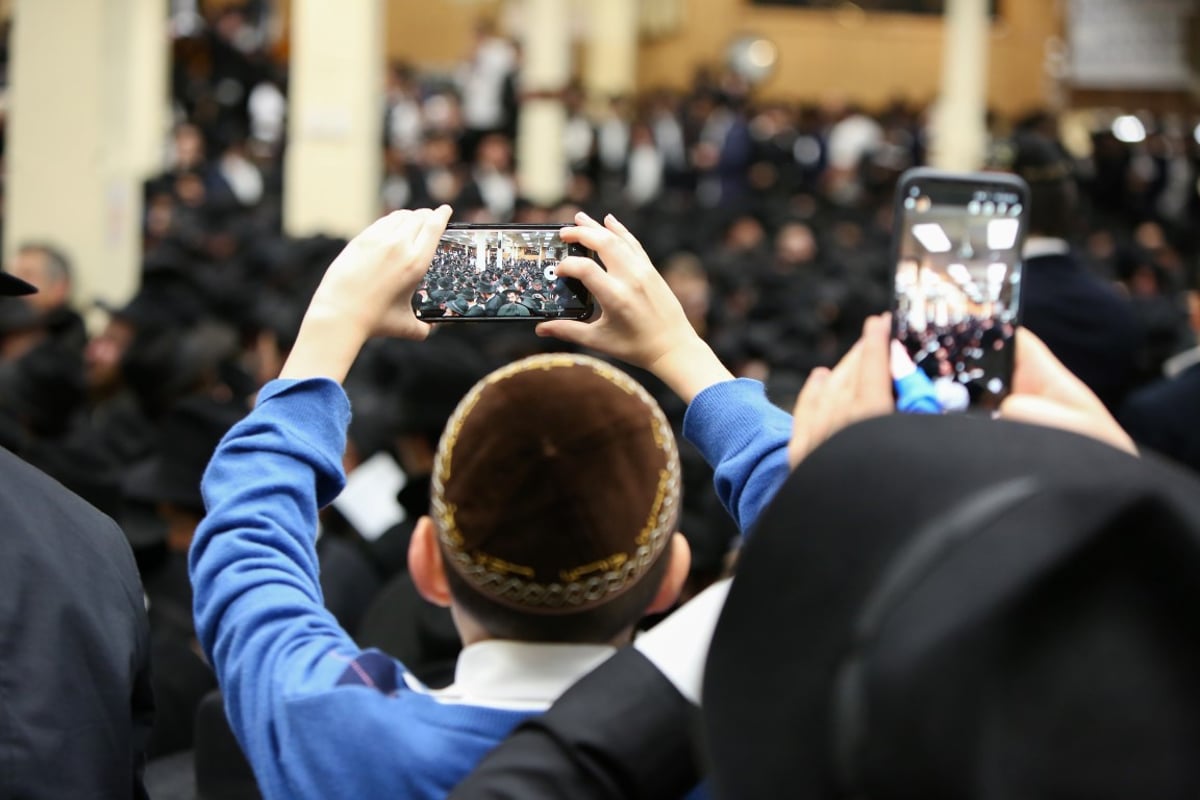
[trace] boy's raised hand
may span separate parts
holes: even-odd
[[[380,335],[422,339],[428,335],[429,326],[415,317],[411,307],[411,298],[427,270],[451,214],[450,207],[444,205],[437,209],[403,210],[394,212],[376,221],[352,239],[329,267],[309,306],[308,314],[323,314],[341,319],[346,325],[358,328],[365,336]]]
[[[435,210],[402,210],[377,220],[350,241],[327,270],[307,309],[296,343],[279,377],[288,378],[326,377],[342,381],[364,343],[370,336],[381,335],[420,340],[427,337],[431,326],[417,319],[411,307],[411,298],[423,278],[452,213],[450,207],[444,205]]]
[[[733,378],[691,326],[680,304],[635,237],[610,214],[603,225],[581,212],[576,218],[577,226],[561,229],[563,241],[581,244],[597,253],[605,268],[588,258],[570,257],[558,264],[558,275],[580,280],[591,291],[601,310],[590,321],[553,320],[538,324],[537,333],[591,348],[652,372],[687,402],[709,385]]]

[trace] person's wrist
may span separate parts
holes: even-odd
[[[690,403],[701,391],[717,383],[733,379],[732,373],[721,363],[707,343],[694,334],[669,346],[647,366],[648,370],[661,380],[686,402]]]
[[[325,328],[344,328],[347,335],[358,334],[367,338],[372,334],[374,327],[370,320],[381,315],[368,309],[372,298],[356,296],[354,300],[347,298],[344,293],[323,291],[324,287],[319,287],[306,310],[303,320]]]
[[[360,319],[327,305],[314,303],[303,318],[297,338],[280,374],[281,378],[300,379],[318,377],[323,377],[342,382],[371,332]]]

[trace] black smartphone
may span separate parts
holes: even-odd
[[[426,277],[414,294],[412,305],[417,318],[431,322],[512,322],[563,319],[585,320],[594,313],[595,303],[589,291],[580,281],[557,275],[558,264],[568,256],[596,257],[593,252],[579,245],[562,242],[560,231],[566,225],[481,224],[450,224],[439,243]]]
[[[1019,177],[1001,173],[953,173],[924,168],[907,171],[899,180],[895,201],[892,371],[901,410],[948,413],[996,409],[1011,389],[1015,330],[1020,320],[1022,250],[1028,226],[1029,188]]]

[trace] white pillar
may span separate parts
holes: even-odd
[[[973,170],[982,167],[986,145],[986,83],[989,46],[989,22],[987,0],[948,0],[944,22],[941,94],[938,104],[933,143],[932,163],[940,168],[955,170]]]
[[[160,166],[166,110],[166,4],[157,0],[14,0],[7,166],[5,252],[10,255],[23,241],[40,240],[56,244],[72,259],[76,273],[76,302],[85,304],[97,298],[120,304],[135,292],[140,272],[141,242],[142,180]]]
[[[476,233],[475,238],[476,242],[475,247],[475,261],[477,273],[481,273],[487,270],[486,252],[484,236],[482,233]]]
[[[634,93],[636,82],[638,26],[638,0],[588,0],[589,20],[584,75],[585,88],[592,102],[604,101],[615,95],[628,95]]]
[[[535,202],[548,205],[560,201],[566,188],[566,160],[564,136],[566,118],[565,109],[558,95],[570,80],[570,47],[569,0],[523,0],[523,57],[519,83],[521,93],[527,98],[521,104],[516,152],[520,193]]]
[[[384,63],[383,38],[385,17],[383,0],[355,0],[346,3],[327,0],[293,0],[291,15],[291,41],[289,99],[289,138],[285,168],[284,226],[289,235],[303,236],[321,233],[351,237],[376,218],[381,211],[380,199]]]
[[[164,167],[165,144],[171,125],[169,74],[170,68],[170,44],[167,3],[162,0],[119,0],[114,5],[122,4],[134,11],[129,20],[132,37],[130,44],[132,59],[128,60],[129,72],[125,81],[130,89],[130,118],[138,122],[128,130],[129,139],[128,146],[134,166],[147,178],[160,173]]]

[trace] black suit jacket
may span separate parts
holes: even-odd
[[[1026,259],[1023,270],[1021,296],[1023,325],[1040,337],[1069,370],[1091,388],[1110,410],[1116,410],[1137,379],[1138,359],[1144,335],[1130,302],[1099,278],[1092,275],[1073,255],[1040,256]]]
[[[666,800],[684,797],[700,782],[700,772],[690,733],[696,710],[637,649],[628,646],[568,690],[545,715],[525,721],[450,794],[451,800],[539,800],[543,798],[570,798],[574,800]]]
[[[0,632],[0,772],[0,797],[89,799],[145,797],[141,775],[153,708],[149,679],[149,631],[141,586],[129,544],[116,524],[63,487],[7,451],[0,449]]]
[[[1165,380],[1140,390],[1129,397],[1119,417],[1120,423],[1140,445],[1151,448],[1200,473],[1200,363],[1188,368],[1171,380]]]

